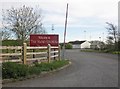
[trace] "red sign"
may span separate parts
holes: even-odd
[[[58,35],[42,34],[43,35],[39,34],[41,35],[37,34],[33,34],[31,35],[30,36],[30,46],[48,46],[49,43],[51,46],[58,46],[59,42],[59,39],[58,41],[59,37]]]

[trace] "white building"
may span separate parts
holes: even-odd
[[[79,48],[90,48],[91,43],[90,43],[87,41],[83,42],[80,46],[82,47]]]
[[[86,48],[90,48],[90,44],[91,45],[88,41],[70,41],[72,42],[68,42],[72,44],[73,48],[83,48],[81,49]]]

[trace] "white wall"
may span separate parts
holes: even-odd
[[[87,41],[81,44],[81,48],[90,48],[90,46],[91,44]]]
[[[78,44],[73,44],[72,47],[75,48],[80,48],[80,45]]]

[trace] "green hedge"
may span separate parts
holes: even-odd
[[[62,60],[60,61],[56,61],[49,63],[43,63],[39,64],[37,63],[32,66],[31,66],[20,64],[9,62],[7,62],[3,63],[2,68],[2,75],[3,79],[8,79],[12,78],[17,79],[21,77],[24,77],[35,74],[39,74],[44,71],[51,71],[55,69],[57,69],[69,63],[69,61],[67,60]]]
[[[72,44],[68,43],[65,45],[65,49],[72,49]]]
[[[20,40],[2,40],[2,46],[21,46],[22,45],[22,41]],[[26,41],[27,45],[29,45],[29,41]]]

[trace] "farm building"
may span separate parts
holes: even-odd
[[[83,48],[81,49],[86,48],[90,48],[90,44],[91,45],[88,41],[71,41],[68,43],[71,43],[74,49],[75,48]]]

